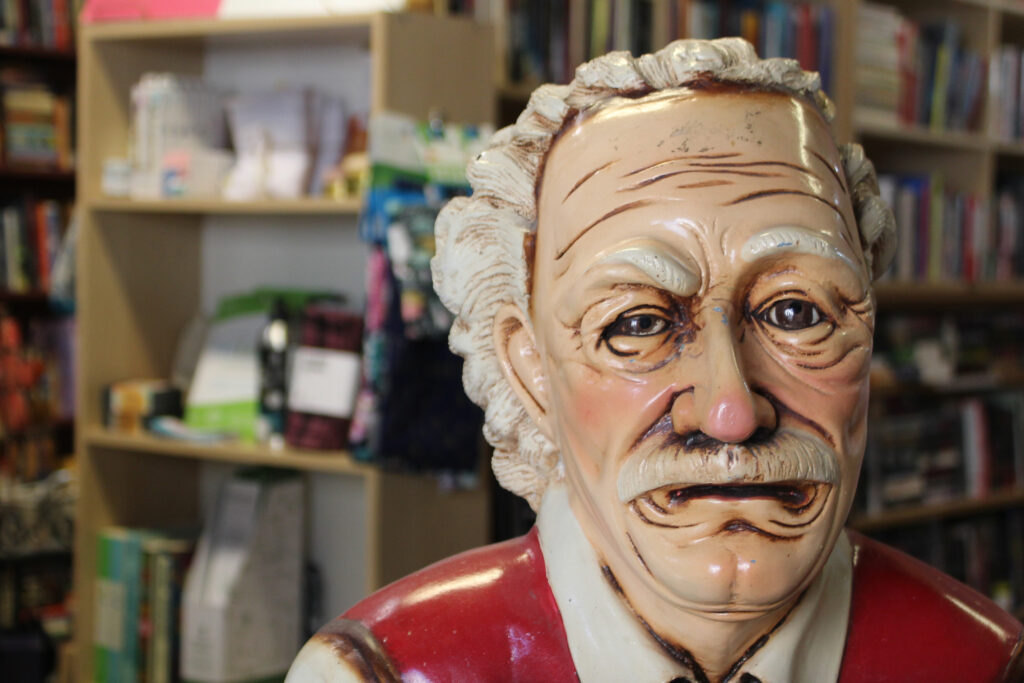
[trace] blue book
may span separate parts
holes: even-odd
[[[97,549],[96,606],[94,640],[94,680],[98,683],[120,683],[136,680],[141,659],[139,647],[139,624],[142,574],[143,542],[159,535],[149,530],[121,527],[108,527],[99,533]]]

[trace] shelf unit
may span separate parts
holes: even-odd
[[[183,20],[83,25],[79,45],[80,135],[78,194],[82,220],[78,259],[79,348],[77,445],[81,494],[78,507],[75,551],[77,680],[89,680],[95,609],[96,532],[106,525],[172,526],[199,522],[212,482],[236,466],[258,465],[293,469],[308,473],[308,550],[324,573],[327,610],[350,605],[369,591],[437,559],[488,541],[487,491],[445,492],[432,477],[391,473],[353,459],[349,453],[276,450],[245,444],[196,445],[106,431],[101,422],[100,392],[116,379],[169,376],[178,335],[196,312],[233,286],[261,284],[260,277],[295,278],[274,284],[330,286],[348,292],[355,306],[361,299],[363,252],[354,235],[359,203],[310,198],[291,201],[152,200],[136,201],[104,197],[99,189],[103,159],[124,154],[129,139],[129,88],[147,71],[176,71],[248,88],[300,83],[309,75],[368,111],[392,110],[423,118],[439,107],[451,121],[484,122],[493,120],[493,33],[462,18],[410,14],[377,14],[261,20]],[[345,251],[345,263],[333,263],[331,253]],[[319,268],[318,283],[304,279]]]
[[[68,539],[51,537],[44,541],[34,536],[35,528],[26,532],[23,521],[33,519],[27,514],[12,526],[5,522],[6,538],[0,557],[1,591],[6,599],[0,609],[0,627],[8,636],[20,630],[32,632],[42,624],[47,632],[59,641],[64,631],[53,627],[57,620],[43,616],[42,606],[52,615],[71,592],[72,560]],[[0,423],[0,457],[4,470],[4,515],[12,515],[9,505],[16,505],[21,486],[36,488],[41,477],[49,473],[50,464],[30,454],[52,452],[62,463],[73,451],[74,419],[70,416],[35,410],[28,425],[17,429]],[[0,93],[14,84],[43,84],[51,91],[64,95],[75,92],[76,54],[71,51],[26,44],[15,46],[0,46]],[[7,150],[0,152],[0,205],[27,209],[30,200],[53,200],[69,203],[75,192],[75,175],[73,171],[53,168],[48,165],[6,164]],[[12,317],[26,339],[30,328],[42,321],[45,326],[68,313],[51,303],[49,292],[41,291],[33,281],[28,291],[10,291],[6,281],[0,283],[0,313]],[[0,246],[0,257],[6,258],[6,243]],[[10,650],[13,641],[5,639],[5,649]],[[22,221],[29,221],[26,210],[20,217]],[[44,583],[37,580],[40,575],[48,577]],[[11,543],[22,544],[12,549]]]

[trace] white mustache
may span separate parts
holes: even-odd
[[[617,479],[617,493],[621,502],[627,503],[645,493],[669,486],[684,486],[705,484],[722,485],[737,483],[773,483],[798,480],[835,484],[839,480],[838,457],[834,450],[818,437],[809,433],[780,428],[769,440],[754,444],[726,444],[712,449],[673,447],[648,448],[634,454],[626,461]]]

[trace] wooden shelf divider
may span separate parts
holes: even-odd
[[[1024,507],[1024,487],[1007,490],[997,491],[983,497],[975,498],[964,498],[947,501],[902,507],[898,507],[875,514],[853,516],[849,521],[849,526],[861,532],[873,532],[891,528],[952,518],[970,516],[1012,507]]]
[[[318,451],[287,448],[276,450],[263,445],[238,442],[211,444],[194,443],[144,434],[127,434],[110,431],[102,427],[94,427],[84,431],[83,439],[87,446],[122,451],[130,451],[148,455],[156,455],[204,460],[236,465],[260,465],[316,472],[365,476],[377,470],[375,466],[357,461],[346,451]]]

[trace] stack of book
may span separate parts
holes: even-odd
[[[46,85],[26,81],[22,76],[9,73],[0,73],[0,141],[2,141],[3,165],[10,167],[23,167],[54,170],[71,170],[73,163],[71,97],[55,92]]]
[[[49,293],[51,286],[54,267],[70,214],[70,203],[53,200],[37,200],[25,198],[17,202],[5,204],[0,200],[0,286],[0,290],[16,293],[38,292]]]
[[[586,60],[613,50],[625,50],[637,55],[657,50],[678,38],[713,38],[721,36],[742,36],[754,45],[762,57],[795,57],[805,69],[819,71],[826,89],[830,86],[834,45],[835,9],[827,3],[789,2],[774,0],[756,0],[724,3],[717,0],[513,0],[495,0],[502,7],[490,10],[493,17],[506,17],[508,80],[514,83],[569,82],[576,66]]]
[[[120,683],[142,679],[150,683],[168,683],[179,679],[180,605],[185,573],[192,557],[194,542],[189,538],[176,537],[157,530],[123,527],[107,527],[98,537],[94,658],[94,680],[98,683]]]
[[[42,47],[57,50],[71,51],[74,46],[74,7],[81,4],[73,0],[6,0],[0,3],[0,45],[13,46],[29,46]]]
[[[966,46],[961,27],[956,21],[949,19],[934,22],[920,23],[908,19],[893,7],[863,2],[859,9],[856,52],[855,91],[859,117],[864,121],[886,124],[918,125],[937,130],[978,130],[982,124],[981,117],[986,89],[986,60],[981,53]]]

